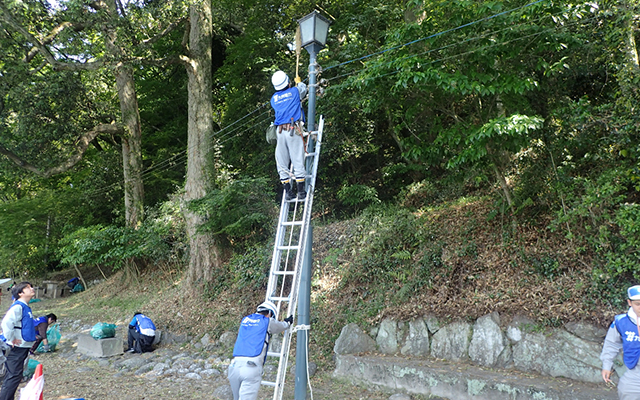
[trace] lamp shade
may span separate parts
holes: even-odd
[[[305,47],[312,43],[316,43],[323,47],[326,43],[326,42],[330,21],[316,11],[312,12],[298,21],[301,33],[301,46]]]

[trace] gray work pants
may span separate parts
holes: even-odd
[[[631,370],[627,370],[620,379],[618,385],[618,395],[620,400],[640,400],[640,368],[636,367]]]
[[[258,392],[260,388],[263,367],[252,361],[239,360],[233,359],[228,369],[228,378],[232,391],[234,400],[256,400],[258,396]]]
[[[294,175],[297,179],[304,179],[306,172],[304,163],[305,155],[304,142],[302,136],[296,134],[294,129],[290,130],[283,130],[277,133],[277,142],[275,154],[277,169],[281,181],[286,183],[290,178],[290,163],[293,165]]]

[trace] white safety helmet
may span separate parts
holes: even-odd
[[[278,313],[276,305],[272,302],[270,301],[266,301],[257,306],[256,312],[261,313],[259,312],[266,311],[271,311],[273,317],[277,319]]]
[[[273,74],[273,75],[271,80],[275,90],[280,90],[284,89],[288,86],[289,82],[289,78],[288,78],[287,74],[282,71],[278,71]]]
[[[637,286],[633,286],[628,289],[628,298],[631,300],[640,300],[640,285],[635,285]]]

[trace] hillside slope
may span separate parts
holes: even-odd
[[[605,326],[619,310],[604,304],[590,284],[593,260],[589,254],[580,253],[578,245],[563,238],[563,232],[551,232],[546,226],[549,222],[540,218],[536,224],[513,222],[506,217],[493,216],[490,199],[480,197],[463,199],[435,208],[412,213],[394,214],[394,210],[370,214],[365,213],[354,219],[314,226],[311,351],[317,355],[320,363],[331,363],[332,347],[343,326],[354,321],[366,329],[387,316],[407,320],[419,316],[434,315],[443,320],[473,319],[494,311],[500,313],[506,325],[515,314],[524,315],[543,326],[559,326],[566,322],[582,320]],[[226,331],[236,331],[238,319],[251,311],[264,297],[264,288],[253,290],[233,286],[219,293],[198,293],[182,285],[180,270],[159,268],[145,271],[137,281],[126,282],[119,272],[106,281],[61,303],[69,317],[117,323],[127,321],[133,312],[140,310],[154,317],[161,329],[196,338],[210,332],[214,338]]]

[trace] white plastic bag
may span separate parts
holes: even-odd
[[[25,387],[21,389],[20,394],[19,400],[41,400],[44,386],[44,377],[42,373],[42,364],[39,364],[33,377]]]

